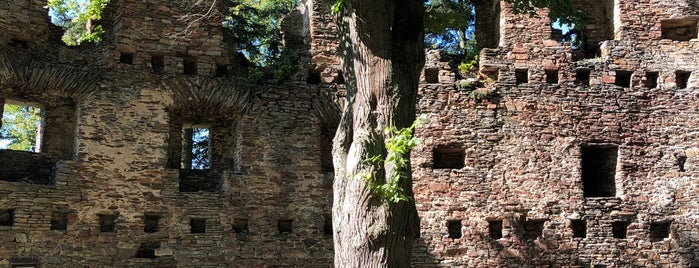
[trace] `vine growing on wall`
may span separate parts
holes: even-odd
[[[386,155],[380,154],[375,154],[364,159],[364,162],[371,166],[369,173],[361,175],[374,195],[389,204],[396,203],[403,201],[410,201],[410,197],[406,194],[400,186],[402,181],[409,176],[410,153],[413,148],[422,142],[419,138],[414,137],[414,129],[421,124],[426,123],[426,116],[422,115],[416,119],[410,127],[399,129],[394,126],[384,129],[384,135],[389,136],[385,144]],[[373,175],[382,166],[392,166],[392,172],[386,178],[385,182],[378,181]]]

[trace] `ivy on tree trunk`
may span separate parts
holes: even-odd
[[[413,241],[419,231],[419,222],[413,198],[391,204],[372,194],[365,180],[355,175],[371,173],[371,177],[379,184],[391,179],[385,174],[392,174],[396,167],[388,162],[377,167],[363,160],[374,155],[387,155],[385,145],[392,132],[383,133],[386,127],[406,128],[411,126],[415,118],[417,92],[419,76],[424,63],[423,38],[423,2],[415,0],[345,0],[341,11],[342,41],[345,73],[348,77],[347,102],[334,142],[333,155],[335,167],[333,218],[335,267],[410,267],[409,255]],[[400,186],[409,197],[413,197],[410,164],[399,171],[408,175],[400,180]]]

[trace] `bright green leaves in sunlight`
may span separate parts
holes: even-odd
[[[41,113],[40,109],[35,107],[9,104],[5,104],[2,116],[2,126],[0,129],[0,149],[6,149],[28,151],[37,152],[39,148],[40,138],[39,132],[41,128]]]
[[[364,159],[364,163],[371,165],[371,172],[362,176],[373,194],[390,204],[402,201],[409,201],[410,197],[404,192],[400,182],[409,176],[410,157],[410,153],[413,148],[421,143],[420,139],[413,136],[414,129],[427,121],[425,115],[421,115],[410,127],[399,129],[394,126],[384,130],[384,135],[388,137],[385,144],[386,154],[385,159],[380,155],[375,155]],[[385,183],[380,183],[373,177],[382,164],[386,167],[391,166],[391,174],[387,174],[387,178]]]
[[[103,12],[110,0],[48,0],[47,7],[53,23],[62,27],[65,31],[62,40],[69,45],[78,45],[84,42],[97,42],[101,40],[101,36],[104,32],[102,26],[97,23],[102,17]]]

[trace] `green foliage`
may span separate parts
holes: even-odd
[[[463,73],[467,73],[472,72],[477,70],[478,64],[479,62],[478,55],[477,55],[471,59],[467,59],[461,62],[458,67],[461,72]]]
[[[341,10],[342,8],[347,6],[349,4],[350,0],[336,0],[333,4],[331,8],[331,10],[333,14],[338,14]]]
[[[414,130],[418,125],[426,122],[426,115],[421,115],[410,127],[399,129],[394,126],[384,130],[384,135],[389,136],[386,142],[385,147],[387,153],[385,158],[381,155],[373,155],[364,160],[365,163],[372,165],[371,172],[362,176],[373,194],[390,204],[402,201],[410,201],[410,197],[404,192],[400,185],[401,181],[409,176],[408,172],[410,163],[410,151],[422,141],[412,135]],[[382,183],[372,177],[376,170],[378,170],[381,164],[385,166],[393,166],[391,174],[387,174],[386,182]]]
[[[97,42],[101,40],[100,36],[104,33],[102,26],[96,23],[101,20],[103,11],[110,0],[47,0],[47,8],[51,9],[52,22],[57,25],[62,27],[65,31],[62,40],[69,45],[78,45],[84,42]]]
[[[41,114],[40,109],[28,106],[5,104],[2,116],[2,128],[0,128],[0,143],[9,143],[6,148],[11,150],[36,151],[37,147],[36,141],[37,135],[41,122]]]
[[[278,60],[282,55],[282,38],[280,30],[280,23],[283,16],[293,10],[300,0],[238,0],[236,4],[230,8],[228,15],[223,23],[225,31],[226,41],[236,50],[241,52],[254,64],[260,66],[268,66]]]

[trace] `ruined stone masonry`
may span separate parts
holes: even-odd
[[[299,71],[288,81],[281,84],[250,85],[240,78],[240,60],[225,44],[221,24],[215,17],[191,27],[176,18],[192,10],[181,2],[161,0],[115,0],[108,8],[102,23],[108,32],[101,43],[67,47],[60,42],[61,31],[49,22],[44,0],[13,0],[0,3],[0,103],[28,105],[42,108],[40,153],[0,150],[0,267],[331,267],[333,254],[331,217],[332,177],[331,141],[339,119],[344,93],[337,26],[326,2],[306,0],[282,22],[286,46],[299,54]],[[429,51],[419,95],[419,112],[428,116],[429,123],[416,131],[424,143],[413,151],[414,191],[422,227],[411,256],[415,267],[699,267],[699,92],[699,2],[691,0],[613,0],[575,1],[588,17],[581,45],[574,48],[561,41],[561,32],[552,28],[545,9],[536,17],[513,14],[509,5],[490,0],[475,5],[481,72],[489,77],[485,84],[466,79]],[[209,131],[209,167],[201,169],[193,161],[192,149],[198,128]]]

